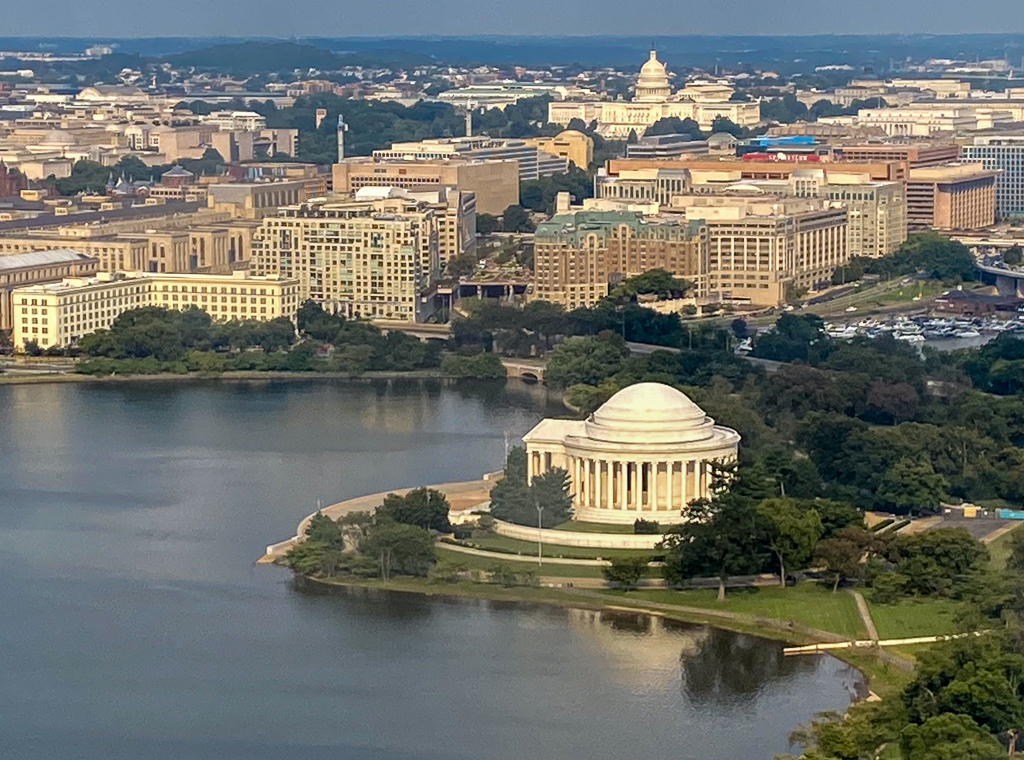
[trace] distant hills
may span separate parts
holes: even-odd
[[[429,37],[253,39],[211,38],[142,38],[124,39],[0,37],[0,50],[50,51],[57,54],[79,52],[95,44],[111,45],[117,52],[228,71],[239,71],[255,65],[255,71],[289,70],[295,68],[334,68],[339,62],[369,65],[408,66],[434,61],[461,65],[484,64],[561,65],[635,67],[642,63],[653,40],[647,37],[579,36],[538,37],[527,36]],[[663,36],[654,40],[661,58],[674,67],[745,66],[774,69],[786,74],[834,63],[880,72],[898,70],[901,61],[946,58],[969,60],[1004,57],[1017,67],[1024,67],[1024,34],[981,34],[977,35],[826,35],[804,36]]]

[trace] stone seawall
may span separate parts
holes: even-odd
[[[651,550],[665,537],[659,534],[627,534],[580,532],[555,529],[541,529],[494,520],[494,529],[497,534],[519,540],[535,542],[539,539],[542,544],[592,548]]]
[[[495,474],[489,474],[478,480],[448,483],[425,486],[443,492],[449,500],[453,511],[467,510],[487,502]],[[358,511],[371,511],[380,505],[388,494],[404,495],[415,488],[395,489],[350,499],[322,508],[322,513],[333,519]],[[294,536],[284,541],[267,546],[265,555],[258,560],[259,563],[272,563],[284,555],[304,538],[309,522],[316,513],[311,513],[300,522]]]

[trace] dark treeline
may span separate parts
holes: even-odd
[[[441,347],[433,342],[425,343],[402,333],[385,334],[367,322],[349,320],[323,312],[318,305],[309,302],[299,310],[298,332],[290,320],[284,317],[264,322],[251,320],[222,323],[214,322],[206,312],[196,308],[179,311],[153,307],[130,310],[118,316],[108,330],[98,330],[82,338],[75,350],[85,357],[77,366],[76,372],[95,375],[243,371],[314,371],[359,374],[369,371],[408,371],[439,367]]]

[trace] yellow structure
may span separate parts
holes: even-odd
[[[132,309],[153,306],[182,310],[193,306],[206,311],[215,321],[250,320],[266,321],[280,317],[294,318],[300,304],[297,280],[279,277],[256,277],[240,271],[229,275],[167,274],[132,272],[101,273],[90,278],[68,278],[56,283],[32,285],[14,290],[11,296],[13,320],[13,340],[16,348],[23,348],[28,341],[35,341],[41,348],[72,345],[85,335],[99,329],[108,329],[119,314]]]
[[[721,295],[725,299],[766,306],[778,305],[786,300],[790,289],[814,290],[828,284],[835,269],[848,263],[850,257],[848,241],[848,208],[841,203],[809,198],[793,198],[758,195],[736,196],[685,195],[674,198],[672,211],[682,212],[687,220],[701,220],[707,226],[709,237],[708,289]]]
[[[566,159],[582,170],[586,170],[593,161],[594,147],[594,142],[592,138],[585,134],[576,130],[566,130],[553,137],[543,137],[527,139],[526,143],[546,153]]]
[[[512,160],[482,160],[457,158],[420,159],[414,160],[355,157],[333,165],[332,174],[334,192],[341,195],[353,193],[365,187],[395,187],[414,191],[435,190],[442,186],[453,187],[476,194],[476,212],[500,216],[509,205],[519,204],[519,162]]]
[[[265,219],[253,238],[253,253],[250,265],[253,274],[297,278],[301,300],[312,299],[329,311],[351,317],[391,319],[418,322],[432,309],[431,287],[434,275],[439,271],[438,222],[434,210],[420,201],[401,198],[384,198],[370,201],[318,201],[281,208],[277,216]]]

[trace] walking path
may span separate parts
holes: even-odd
[[[442,492],[447,496],[453,512],[469,509],[487,501],[493,482],[486,478],[480,480],[466,481],[425,486]],[[385,496],[391,493],[405,495],[414,488],[403,488],[372,494],[347,500],[322,508],[322,513],[335,520],[344,515],[358,511],[371,511],[381,504]],[[315,513],[306,516],[299,524],[295,536],[279,543],[267,546],[265,555],[259,559],[258,563],[267,564],[275,562],[303,539],[309,522]]]
[[[857,607],[869,639],[876,642],[879,640],[879,635],[870,613],[867,603],[862,594],[857,590],[852,591]]]

